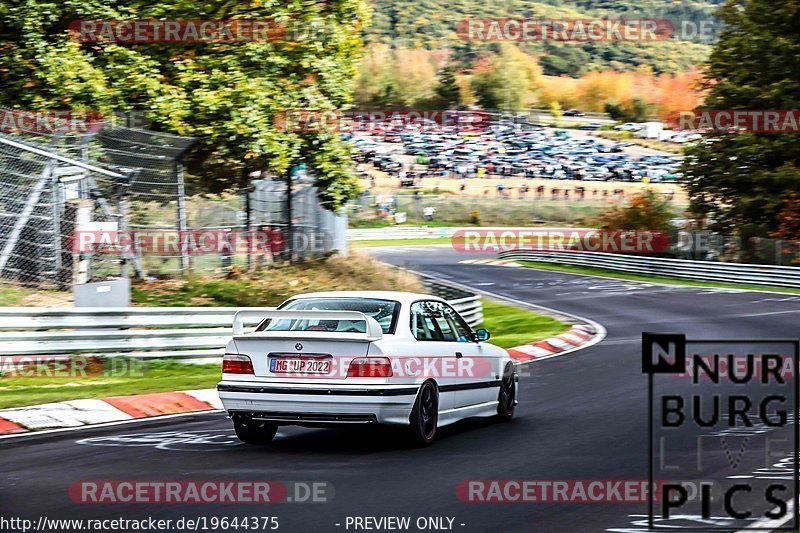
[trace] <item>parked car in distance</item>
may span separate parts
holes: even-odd
[[[622,131],[638,131],[644,127],[641,123],[633,123],[629,122],[614,126],[613,130]]]

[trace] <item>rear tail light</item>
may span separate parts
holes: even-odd
[[[254,374],[254,371],[251,359],[247,355],[233,354],[225,354],[223,359],[222,370],[223,373],[236,374]]]
[[[347,377],[390,377],[393,375],[390,360],[385,357],[375,357],[373,358],[357,358],[352,360],[348,368]]]

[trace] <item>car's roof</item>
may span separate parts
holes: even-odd
[[[441,298],[427,294],[396,291],[374,291],[332,291],[298,294],[288,299],[293,300],[301,298],[366,298],[390,300],[398,301],[402,304],[407,304],[422,299],[433,299],[445,301]]]

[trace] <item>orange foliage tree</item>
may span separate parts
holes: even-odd
[[[778,221],[779,225],[777,230],[771,236],[785,240],[800,241],[800,196],[796,193],[791,193],[784,202],[778,214]]]
[[[631,72],[607,71],[591,72],[578,79],[563,77],[544,76],[542,80],[542,87],[538,95],[539,107],[548,107],[554,102],[558,102],[563,108],[578,107],[586,111],[603,111],[606,104],[629,106],[634,99],[640,99],[651,105],[661,119],[666,120],[680,112],[693,110],[702,102],[703,94],[697,86],[702,74],[697,70],[655,76],[646,67]]]

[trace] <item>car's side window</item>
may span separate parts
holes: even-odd
[[[468,341],[470,337],[470,332],[468,327],[450,306],[438,301],[421,301],[413,304],[410,309],[411,326],[412,334],[417,340],[432,341]]]
[[[443,340],[441,333],[431,314],[425,304],[429,302],[416,302],[410,307],[411,319],[411,328],[413,336],[418,340],[425,341],[438,341]]]
[[[450,305],[446,304],[442,304],[443,308],[444,318],[448,321],[453,332],[455,332],[456,340],[460,342],[470,342],[472,335],[472,331],[470,327]]]

